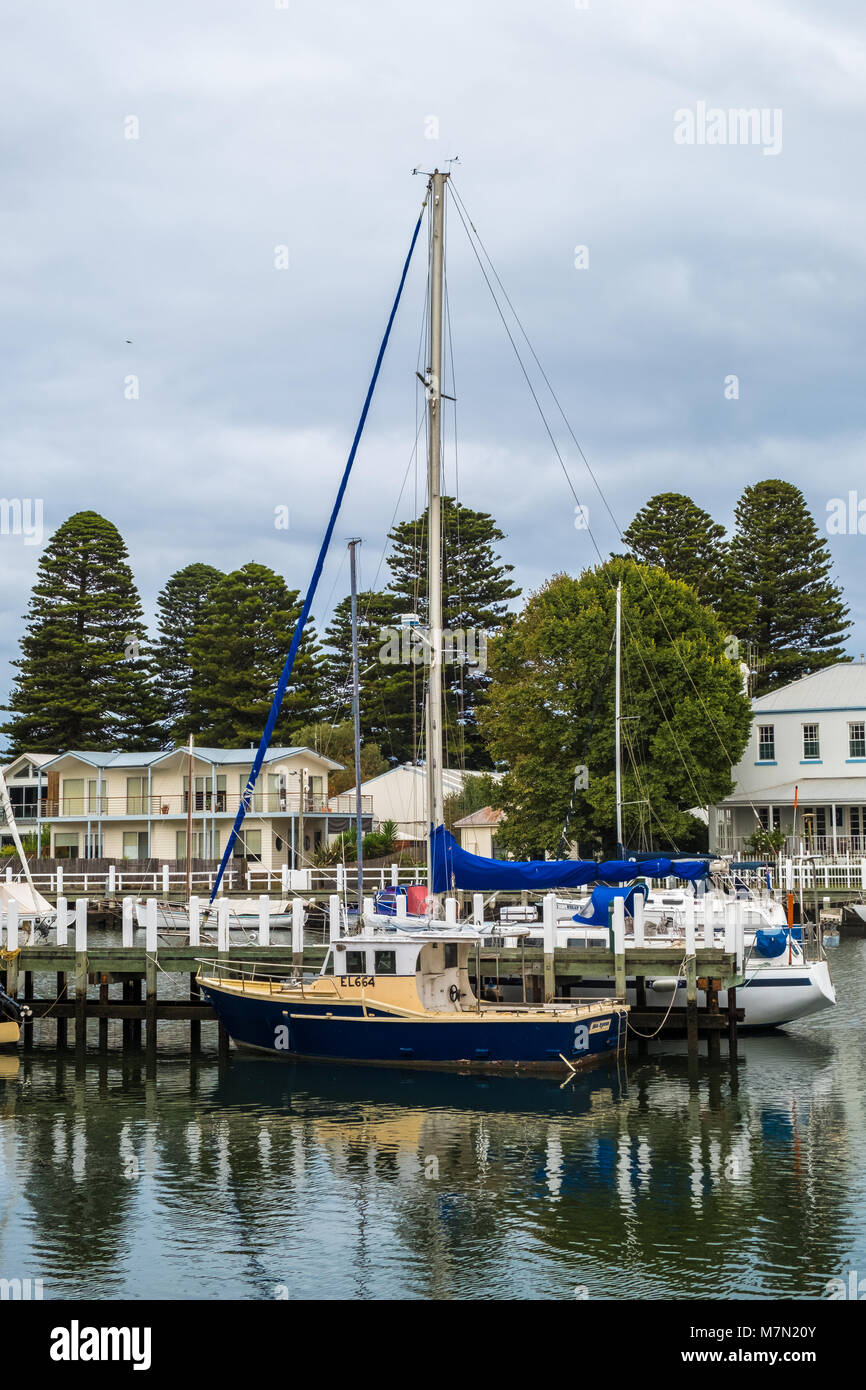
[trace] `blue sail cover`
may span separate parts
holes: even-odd
[[[598,885],[592,890],[588,915],[574,914],[572,920],[577,924],[608,927],[610,919],[609,914],[610,907],[615,898],[620,897],[624,899],[624,910],[627,915],[634,916],[634,900],[636,895],[647,896],[649,891],[645,884],[635,884],[628,888]]]
[[[477,857],[462,848],[443,825],[432,830],[433,892],[442,893],[454,889],[481,891],[549,891],[557,888],[580,887],[596,882],[615,883],[628,882],[637,878],[674,876],[693,881],[708,875],[708,860],[675,859],[659,856],[641,861],[627,860],[598,861],[562,860],[512,861]]]

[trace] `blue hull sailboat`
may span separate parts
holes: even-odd
[[[479,951],[483,932],[442,922],[441,899],[449,878],[435,845],[444,833],[443,752],[443,646],[440,470],[443,355],[444,205],[448,175],[433,171],[340,488],[265,729],[211,896],[216,893],[252,795],[282,702],[356,452],[424,212],[430,208],[429,366],[426,378],[428,415],[428,541],[429,663],[426,733],[429,822],[435,829],[429,854],[427,912],[423,922],[364,923],[360,932],[331,943],[320,974],[309,982],[298,972],[277,973],[272,968],[229,961],[201,961],[198,979],[203,992],[234,1042],[282,1056],[368,1064],[461,1068],[502,1068],[569,1071],[616,1054],[625,1041],[627,1006],[616,1000],[502,1004],[486,997]]]

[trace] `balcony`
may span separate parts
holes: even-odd
[[[46,819],[148,818],[188,816],[189,793],[141,795],[69,797],[43,803],[42,817]],[[248,812],[249,816],[298,816],[300,812],[299,793],[261,792],[254,793]],[[230,796],[224,791],[207,791],[193,793],[192,817],[214,814],[235,817],[240,806],[240,795]],[[303,815],[308,816],[328,814],[353,815],[355,811],[355,796],[348,794],[328,796],[308,792],[304,798]],[[373,810],[372,797],[362,796],[362,812],[370,816]],[[35,811],[31,823],[35,823]]]

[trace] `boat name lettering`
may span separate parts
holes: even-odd
[[[340,985],[344,987],[369,987],[374,985],[375,981],[375,976],[340,976]]]

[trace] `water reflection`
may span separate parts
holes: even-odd
[[[819,1297],[828,1279],[866,1265],[862,1147],[866,1133],[860,1015],[853,1004],[817,1026],[743,1043],[743,1066],[690,1069],[683,1050],[579,1077],[565,1088],[552,1078],[458,1075],[305,1065],[235,1055],[228,1066],[163,1059],[152,1069],[113,1057],[58,1060],[46,1053],[5,1059],[0,1072],[0,1277],[43,1277],[46,1296],[207,1298],[340,1297]],[[851,989],[858,986],[862,952],[850,954]]]

